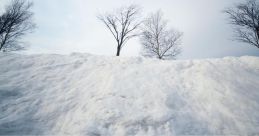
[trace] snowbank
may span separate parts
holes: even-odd
[[[215,59],[180,61],[162,61],[140,58],[125,58],[94,56],[86,54],[72,54],[68,56],[56,55],[30,55],[6,54],[0,53],[0,135],[3,134],[37,134],[74,135],[88,135],[92,136],[105,135],[105,136],[122,135],[155,135],[233,135],[250,135],[259,134],[259,58],[255,57],[229,57],[221,59]]]

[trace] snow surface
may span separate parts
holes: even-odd
[[[88,54],[54,55],[22,55],[16,54],[0,53],[0,135],[8,135],[12,134],[25,135],[29,134],[60,135],[71,135],[108,136],[137,135],[141,136],[148,135],[224,135],[259,135],[259,58],[246,56],[238,58],[234,57],[228,57],[221,59],[187,60],[183,61],[161,61],[152,59],[138,58],[129,58],[94,56]]]

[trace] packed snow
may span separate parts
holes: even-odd
[[[161,61],[155,59],[108,57],[74,53],[70,55],[26,55],[7,53],[0,53],[0,135],[32,135],[36,134],[43,135],[78,135],[101,136],[113,136],[133,135],[143,136],[199,135],[259,135],[259,58],[247,56],[241,57],[228,57],[220,59]]]

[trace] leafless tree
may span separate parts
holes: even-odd
[[[235,26],[235,31],[237,35],[237,40],[241,41],[242,42],[247,43],[256,47],[259,48],[259,5],[258,1],[254,0],[251,0],[244,3],[239,4],[232,8],[229,8],[226,10],[224,12],[229,15],[231,23],[232,24]]]
[[[103,22],[112,34],[115,39],[117,43],[117,49],[116,56],[120,56],[120,52],[123,46],[125,46],[126,42],[130,39],[138,35],[137,32],[137,30],[141,23],[141,20],[139,19],[141,10],[138,6],[134,5],[131,5],[127,7],[123,7],[116,11],[115,12],[102,15],[99,15],[98,18],[99,19]]]
[[[35,24],[32,21],[33,13],[30,11],[32,6],[32,2],[27,2],[24,0],[12,0],[10,4],[6,8],[4,12],[0,17],[0,51],[8,51],[19,50],[23,49],[22,42],[20,41],[23,36],[35,28]]]
[[[163,15],[161,11],[157,11],[157,12],[150,15],[144,22],[144,24],[142,28],[142,34],[140,40],[142,45],[142,54],[145,56],[152,57],[156,57],[159,59],[175,59],[175,57],[181,53],[181,48],[178,46],[182,43],[181,42],[182,33],[177,31],[173,29],[168,29],[167,26],[167,21],[163,19]]]

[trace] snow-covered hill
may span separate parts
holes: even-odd
[[[222,135],[220,134],[233,135],[237,134],[244,135],[248,135],[259,134],[259,58],[255,57],[229,57],[221,59],[212,59],[187,61],[163,61],[140,58],[127,58],[95,56],[86,54],[56,55],[23,55],[0,53],[0,135],[16,134],[20,135],[25,134],[59,134],[63,135],[70,134],[74,135],[107,136],[138,135],[142,136],[147,135],[153,136],[164,135]]]

